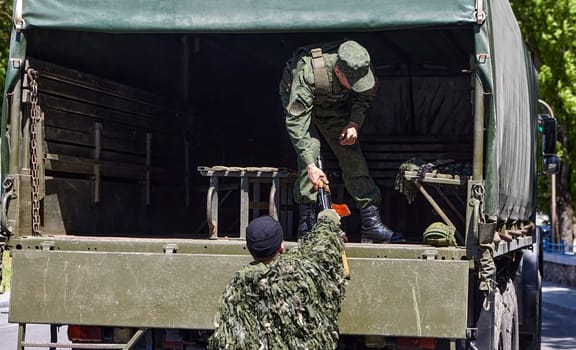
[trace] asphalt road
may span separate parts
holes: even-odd
[[[543,315],[542,324],[542,350],[571,349],[576,349],[576,288],[569,288],[545,282],[543,289],[543,307],[542,311]]]
[[[545,282],[543,291],[542,350],[559,350],[576,349],[576,288],[568,288]],[[8,307],[4,304],[0,304],[0,350],[16,350],[18,325],[8,323]],[[33,342],[44,343],[48,341],[50,332],[48,325],[29,325],[27,328],[27,334],[26,338],[28,342]],[[62,343],[67,343],[66,327],[60,327],[58,334],[58,341]]]

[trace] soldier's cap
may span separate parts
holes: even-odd
[[[375,79],[370,66],[370,57],[368,52],[365,48],[355,41],[346,41],[340,45],[338,51],[338,59],[336,63],[340,70],[343,72],[351,86],[352,90],[356,92],[362,92],[367,91],[373,88],[375,84]]]
[[[281,246],[283,239],[283,229],[278,221],[269,216],[261,216],[251,221],[246,230],[246,240],[248,249],[252,256],[256,258],[265,258],[274,255]]]

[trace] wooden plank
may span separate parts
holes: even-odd
[[[97,121],[87,116],[78,114],[72,114],[64,111],[47,108],[45,112],[49,117],[45,120],[46,125],[52,126],[52,127],[86,132],[93,129],[95,124]],[[103,136],[130,139],[140,139],[140,142],[145,143],[145,138],[143,132],[144,129],[112,121],[106,121],[101,130]]]
[[[400,163],[400,164],[412,158],[416,158],[421,159],[427,161],[431,161],[451,159],[455,162],[471,162],[470,154],[463,154],[443,153],[440,152],[436,153],[411,153],[407,154],[403,153],[380,153],[376,154],[372,153],[365,153],[365,158],[368,163],[376,163],[382,161],[395,161]]]
[[[52,63],[33,58],[29,58],[32,67],[40,72],[40,77],[49,79],[66,81],[69,84],[84,88],[89,89],[97,93],[105,94],[118,97],[123,99],[137,101],[154,105],[162,105],[166,106],[175,105],[174,101],[166,97],[154,94],[144,90],[139,89],[110,80],[66,67],[59,66]]]
[[[452,135],[439,135],[435,136],[427,135],[404,135],[400,136],[396,135],[384,135],[362,134],[360,137],[362,144],[376,143],[379,144],[383,143],[390,144],[432,144],[436,143],[447,144],[470,144],[472,140],[472,136]]]
[[[68,153],[65,148],[71,146],[70,155],[81,155],[88,156],[93,150],[89,147],[93,147],[93,133],[94,121],[86,118],[68,118],[64,115],[60,115],[55,118],[53,113],[46,123],[50,128],[46,136],[51,147],[57,148],[53,153]],[[146,141],[145,137],[146,133],[143,129],[136,129],[114,123],[111,128],[111,123],[108,122],[101,130],[103,151],[109,151],[108,153],[115,151],[140,155],[145,155]],[[185,136],[183,132],[177,136],[154,132],[152,147],[155,151],[153,157],[160,159],[179,160],[183,159],[185,150]],[[83,149],[81,154],[75,154],[74,152],[79,151],[78,146],[82,146],[87,147]],[[66,120],[70,121],[71,127],[66,127]],[[66,142],[66,146],[58,145],[61,142]]]
[[[168,117],[161,121],[144,117],[137,115],[133,115],[100,106],[90,105],[76,101],[64,99],[40,93],[40,104],[43,109],[47,108],[61,111],[71,115],[69,117],[76,117],[78,114],[101,122],[110,121],[141,128],[175,134],[181,133],[182,127],[184,124],[182,117]]]
[[[40,75],[38,82],[42,94],[48,95],[67,100],[73,100],[91,105],[102,106],[122,112],[133,114],[148,118],[163,120],[168,116],[176,116],[177,112],[162,105],[144,103],[143,101],[137,101],[129,99],[125,99],[120,96],[111,95],[95,91],[88,86],[79,87],[58,79],[48,79],[44,76]]]
[[[144,155],[146,150],[146,144],[142,142],[141,138],[135,139],[112,138],[110,137],[102,136],[102,151],[116,151],[125,153],[129,153],[137,155]]]
[[[95,147],[94,139],[91,130],[87,130],[87,132],[83,132],[72,130],[51,127],[50,125],[45,128],[45,139],[47,142],[62,143],[90,147]],[[102,149],[109,150],[116,150],[129,153],[138,154],[145,154],[145,144],[140,143],[129,139],[127,140],[115,138],[102,137],[101,144]]]
[[[94,119],[81,115],[76,114],[71,117],[71,114],[64,111],[58,110],[53,109],[45,106],[43,110],[48,117],[45,120],[45,124],[48,126],[79,131],[84,131],[90,130],[94,127],[95,121]]]
[[[53,171],[71,173],[89,175],[94,175],[94,160],[92,159],[63,155],[51,154],[47,154],[48,158],[45,160],[45,167],[46,171]]]
[[[421,151],[430,152],[435,152],[439,151],[444,152],[453,152],[457,153],[470,152],[472,149],[472,145],[459,143],[457,144],[435,143],[417,143],[395,144],[381,143],[377,144],[373,143],[368,144],[362,143],[362,149],[366,152],[423,152]]]
[[[100,171],[102,176],[138,179],[144,179],[147,168],[144,157],[141,164],[112,161],[103,160],[97,163],[93,159],[89,158],[76,157],[62,154],[48,154],[46,161],[46,170],[51,171],[90,175],[94,175],[94,165],[101,164]],[[150,169],[152,180],[162,182],[162,178],[174,183],[176,178],[178,182],[182,182],[184,178],[184,171],[175,167],[171,168],[152,166]]]
[[[64,143],[68,143],[78,145],[94,147],[94,141],[92,133],[90,131],[92,130],[87,130],[87,132],[83,132],[58,128],[56,128],[49,126],[45,126],[45,140],[49,142],[52,141],[56,141]]]
[[[92,132],[96,121],[92,118],[76,114],[73,116],[66,112],[48,108],[46,113],[49,117],[45,120],[45,124],[52,127],[84,132]],[[107,121],[102,127],[101,134],[105,137],[131,140],[145,145],[146,141],[145,135],[147,130],[113,121]],[[161,142],[169,142],[171,143],[184,142],[185,134],[183,128],[178,128],[177,132],[178,136],[176,138],[174,133],[165,134],[157,130],[152,130],[154,137]]]
[[[92,133],[56,128],[49,126],[46,128],[45,139],[48,143],[48,149],[54,148],[58,149],[57,153],[68,153],[66,147],[76,147],[75,150],[80,150],[79,146],[84,147],[83,155],[87,156],[92,151],[95,146],[94,139]],[[125,139],[119,138],[101,137],[101,143],[102,151],[109,155],[115,151],[140,156],[144,156],[146,152],[146,142],[139,137],[135,137],[142,134],[138,132],[134,137]],[[160,135],[152,145],[153,153],[153,159],[159,159],[159,161],[170,160],[182,160],[184,156],[184,139],[175,137],[170,138]],[[60,146],[55,145],[60,144]]]
[[[90,147],[86,147],[75,145],[65,144],[54,142],[47,142],[46,153],[47,155],[54,154],[65,154],[71,156],[79,157],[84,158],[92,158],[94,154],[94,149]]]
[[[47,154],[55,154],[64,155],[83,158],[92,159],[94,154],[94,148],[51,142],[47,142]],[[124,163],[128,163],[145,164],[145,155],[141,154],[103,150],[100,152],[100,160]],[[175,162],[173,158],[168,158],[157,156],[153,156],[152,161],[152,165],[179,170],[183,169],[181,162]]]

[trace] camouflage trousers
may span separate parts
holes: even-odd
[[[358,208],[362,209],[372,205],[379,205],[381,201],[381,195],[380,190],[369,174],[369,170],[360,146],[358,141],[353,145],[342,146],[339,142],[339,137],[343,129],[349,122],[347,115],[328,115],[323,112],[321,116],[315,114],[312,118],[317,130],[311,130],[312,137],[318,138],[318,131],[332,150],[338,161],[342,175],[342,179],[347,190]],[[298,159],[298,178],[295,183],[294,190],[294,198],[297,204],[308,203],[316,203],[317,194],[313,189],[312,183],[309,181],[306,168],[307,164],[303,164],[302,160]],[[314,149],[314,155],[316,159],[321,149]]]

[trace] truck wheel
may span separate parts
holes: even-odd
[[[518,307],[516,291],[512,280],[508,280],[504,290],[501,292],[498,286],[496,290],[494,302],[495,308],[494,337],[494,350],[519,350],[519,328]]]
[[[536,243],[532,249],[523,249],[521,262],[515,278],[515,284],[519,293],[518,298],[519,308],[521,317],[520,324],[520,344],[522,349],[531,350],[539,350],[541,343],[541,308],[542,286],[542,244],[540,244],[540,230],[537,226],[536,231]]]

